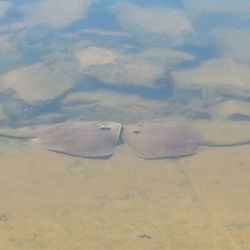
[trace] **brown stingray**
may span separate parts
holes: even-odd
[[[145,124],[136,124],[132,125],[124,126],[122,133],[122,137],[125,143],[139,156],[146,159],[153,159],[171,157],[178,157],[191,155],[196,153],[200,144],[201,140],[201,136],[199,132],[187,126],[169,126],[162,124],[151,123]]]
[[[119,123],[111,122],[78,122],[80,123],[75,123],[56,125],[43,130],[37,136],[45,146],[47,148],[51,150],[64,153],[82,157],[101,157],[108,156],[112,155],[118,142],[120,136],[121,126]]]
[[[32,139],[33,138],[37,139],[49,150],[82,157],[104,157],[112,155],[120,138],[121,130],[121,124],[114,122],[107,122],[90,121],[86,122],[65,123],[37,128],[22,128],[14,130],[6,129],[0,129],[0,136],[4,136],[16,138]],[[200,146],[210,146],[217,147],[250,144],[249,139],[234,142],[221,140],[221,138],[214,138],[204,139],[200,132],[194,128],[189,126],[171,126],[160,123],[151,123],[128,125],[123,127],[122,136],[124,142],[139,156],[146,159],[153,159],[171,157],[180,157],[195,154]]]
[[[121,124],[113,122],[105,122],[89,121],[91,122],[86,122],[68,123],[53,125],[37,130],[26,131],[23,133],[19,133],[16,137],[29,137],[37,138],[47,149],[58,152],[81,157],[103,157],[112,155],[119,140],[121,128]],[[0,134],[7,136],[6,132],[0,131]],[[15,137],[12,133],[9,136]]]

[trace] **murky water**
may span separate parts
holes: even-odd
[[[120,140],[113,155],[104,159],[76,157],[49,151],[49,147],[29,138],[0,137],[0,249],[52,249],[88,250],[105,249],[200,249],[236,250],[250,248],[250,167],[250,56],[248,47],[250,39],[250,3],[246,0],[231,1],[219,0],[195,0],[147,1],[130,1],[66,0],[8,1],[0,1],[0,132],[4,130],[9,135],[16,135],[16,131],[26,131],[30,129],[59,123],[85,121],[111,121],[120,123],[125,129],[127,124],[142,123],[158,123],[172,126],[187,125],[203,136],[197,152],[187,157],[147,160],[140,157],[131,146]],[[176,153],[181,142],[180,137],[174,144]]]

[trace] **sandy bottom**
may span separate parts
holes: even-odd
[[[108,160],[99,160],[81,159],[46,151],[30,143],[7,140],[0,143],[0,248],[5,250],[14,249],[27,250],[31,249],[72,250],[115,250],[142,249],[173,250],[206,249],[213,250],[250,249],[250,146],[205,149],[194,156],[177,160],[162,160],[146,161],[135,156],[124,146],[118,147],[114,156]]]

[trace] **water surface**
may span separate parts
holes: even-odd
[[[240,145],[246,141],[250,141],[250,55],[249,51],[250,31],[250,1],[200,0],[143,1],[55,0],[6,0],[0,2],[0,128],[9,129],[42,126],[71,121],[114,121],[124,125],[139,122],[184,122],[200,129],[205,138],[221,144],[239,144],[231,147],[203,147],[193,156],[174,159],[148,160],[140,159],[124,144],[118,146],[113,156],[108,159],[86,159],[50,152],[34,141],[0,138],[0,201],[0,249],[7,249],[169,249],[250,249],[249,183],[250,145]]]

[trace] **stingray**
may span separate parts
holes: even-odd
[[[32,129],[28,128],[16,131],[12,131],[0,129],[0,136],[5,136],[17,138],[32,139],[40,141],[46,149],[57,152],[80,157],[97,158],[109,157],[113,154],[118,143],[122,141],[130,147],[139,157],[147,159],[172,158],[177,158],[196,154],[200,146],[212,146],[216,147],[241,145],[250,143],[250,140],[234,143],[221,143],[220,140],[212,140],[210,141],[204,140],[202,135],[199,131],[192,127],[187,125],[179,126],[172,126],[160,123],[141,123],[123,126],[120,123],[112,122],[86,121],[88,122],[80,122],[64,123],[47,126],[42,128]]]
[[[121,124],[113,122],[105,122],[89,121],[91,122],[86,122],[68,123],[53,125],[43,128],[35,130],[30,130],[14,135],[5,131],[0,131],[0,135],[5,136],[34,139],[34,138],[38,140],[49,150],[70,155],[82,157],[96,157],[94,158],[111,156],[114,152],[115,148],[119,141],[121,128]]]
[[[123,140],[139,157],[147,159],[154,159],[172,157],[174,158],[192,155],[197,153],[199,147],[202,142],[202,137],[200,133],[194,129],[188,126],[168,126],[163,124],[149,123],[139,124],[128,125],[123,128],[122,135]]]

